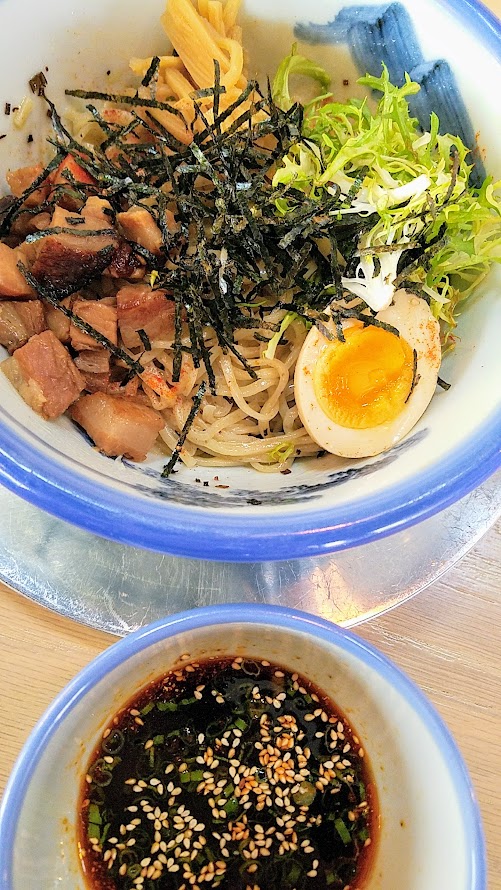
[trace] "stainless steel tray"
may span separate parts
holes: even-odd
[[[47,514],[4,489],[0,489],[0,578],[22,594],[64,616],[117,635],[123,635],[170,613],[204,605],[241,601],[280,604],[298,608],[350,627],[392,608],[427,587],[461,558],[501,514],[501,472],[467,497],[419,525],[367,545],[322,557],[275,562],[221,563],[175,558],[134,548],[96,537]]]

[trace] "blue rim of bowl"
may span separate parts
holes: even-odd
[[[0,481],[13,491],[37,506],[85,530],[122,543],[185,557],[237,562],[276,560],[316,556],[364,544],[406,528],[435,514],[460,499],[483,482],[501,466],[501,409],[458,449],[433,469],[418,476],[411,483],[399,484],[384,492],[337,507],[278,515],[273,508],[264,512],[249,506],[245,514],[184,507],[161,500],[139,498],[106,486],[97,489],[92,477],[78,476],[39,453],[34,461],[29,441],[18,439],[0,424]],[[135,521],[128,523],[127,516],[133,516]]]
[[[163,500],[141,499],[105,485],[97,489],[93,480],[69,471],[33,449],[0,423],[0,482],[38,507],[89,532],[126,544],[183,557],[236,562],[275,560],[315,556],[364,544],[406,528],[441,511],[480,485],[501,466],[501,408],[450,457],[443,460],[439,468],[424,473],[409,484],[393,486],[389,491],[335,510],[323,508],[301,514],[277,515],[274,509],[264,512],[251,506],[244,517],[238,513],[186,508]],[[478,0],[437,0],[465,23],[501,62],[501,21]],[[133,524],[127,522],[127,516],[134,516]]]
[[[466,890],[486,890],[486,848],[480,813],[469,774],[457,745],[437,711],[416,684],[390,660],[371,645],[349,631],[320,618],[289,608],[264,605],[231,604],[206,607],[179,613],[146,626],[116,643],[96,658],[75,677],[55,699],[31,733],[14,767],[0,806],[0,887],[4,890],[13,890],[13,854],[17,827],[27,789],[41,754],[65,717],[100,680],[124,662],[156,643],[173,637],[178,633],[207,626],[237,623],[265,625],[312,635],[330,643],[353,655],[375,670],[401,694],[426,725],[442,755],[443,762],[452,780],[460,805],[465,835],[471,841]]]
[[[438,0],[439,4],[446,7],[453,15],[462,19],[463,23],[475,30],[483,41],[496,56],[501,57],[501,50],[500,46],[501,34],[501,20],[480,0]]]

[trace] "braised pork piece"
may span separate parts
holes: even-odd
[[[164,423],[141,389],[135,361],[124,350],[143,349],[150,340],[174,336],[174,305],[166,289],[153,289],[144,277],[145,265],[141,249],[152,255],[159,254],[163,236],[149,212],[140,206],[116,214],[109,202],[98,195],[95,181],[70,154],[39,183],[44,168],[40,165],[18,169],[6,176],[13,196],[4,200],[4,215],[16,207],[16,216],[5,241],[0,242],[0,342],[12,356],[2,363],[2,370],[26,402],[45,419],[54,420],[69,409],[71,417],[84,429],[102,452],[110,456],[124,455],[133,460],[144,460]],[[172,212],[166,220],[167,226],[174,228]]]

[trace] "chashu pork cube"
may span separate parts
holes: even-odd
[[[90,393],[99,392],[103,392],[112,395],[118,395],[128,399],[133,398],[137,400],[143,400],[143,403],[149,405],[147,398],[142,393],[138,393],[139,385],[139,378],[135,375],[130,379],[127,378],[126,370],[115,366],[109,368],[107,372],[93,371],[88,371],[79,366],[85,380],[85,390]],[[78,367],[80,357],[85,363],[87,360],[86,351],[84,351],[74,360]],[[121,374],[120,379],[115,379],[119,372]]]
[[[95,349],[85,349],[80,351],[74,360],[77,367],[84,375],[91,374],[107,375],[109,378],[110,366],[110,354],[106,348],[97,348]]]
[[[124,344],[128,349],[143,346],[138,330],[143,330],[151,342],[157,339],[170,340],[174,335],[175,309],[174,302],[168,297],[167,292],[161,289],[154,290],[146,284],[126,285],[117,292],[117,313],[120,332]]]
[[[47,327],[43,305],[40,300],[31,300],[29,301],[0,301],[0,344],[8,349],[12,353],[27,342],[34,335],[43,332]]]
[[[55,289],[77,288],[80,283],[100,275],[109,264],[118,244],[118,235],[111,231],[113,224],[110,204],[101,198],[91,197],[86,202],[80,213],[74,213],[56,205],[51,221],[51,228],[72,229],[70,233],[48,234],[35,243],[35,255],[32,272],[35,277],[43,284],[52,285]],[[86,231],[98,232],[105,229],[108,234],[82,234]]]
[[[18,267],[18,263],[22,262],[26,266],[28,266],[27,258],[24,250],[20,247],[12,248],[0,241],[0,300],[5,299],[20,299],[31,300],[37,297],[36,293],[26,280]]]
[[[44,170],[44,166],[40,163],[35,165],[23,167],[12,171],[8,171],[6,175],[6,179],[13,195],[18,198],[22,197],[25,191],[31,187],[35,180],[39,178]],[[49,184],[46,179],[41,185],[26,198],[25,205],[29,207],[35,207],[43,203],[49,195]]]
[[[38,413],[47,419],[57,418],[79,397],[84,385],[84,380],[67,351],[51,330],[47,330],[32,337],[28,342],[2,363],[0,367],[25,401]]]
[[[45,303],[45,314],[47,326],[56,336],[61,342],[66,344],[70,342],[70,330],[71,322],[70,318],[57,308],[48,303]],[[59,301],[65,308],[72,310],[75,297],[71,296]]]
[[[115,306],[110,304],[105,300],[75,300],[72,311],[76,315],[117,346],[117,310]],[[72,321],[70,327],[71,346],[76,350],[94,350],[98,345],[95,339],[90,335],[79,329]]]
[[[108,392],[110,380],[110,373],[109,371],[101,373],[99,372],[93,372],[81,371],[85,381],[84,388],[87,393],[104,392]]]
[[[51,214],[46,212],[41,212],[34,215],[29,212],[20,212],[11,225],[10,230],[10,235],[21,241],[25,239],[28,235],[32,235],[49,227],[51,220]],[[25,241],[22,248],[29,263],[31,263],[31,256],[34,254],[33,247],[30,243]]]
[[[68,154],[55,171],[50,176],[51,187],[59,189],[58,204],[69,210],[76,210],[80,209],[83,203],[82,195],[88,188],[96,186],[96,180],[78,163],[77,159],[70,154]]]
[[[128,210],[117,214],[117,222],[125,238],[140,245],[146,249],[151,253],[158,254],[162,245],[162,234],[159,227],[146,207],[134,206]]]
[[[152,408],[126,397],[99,392],[80,397],[71,408],[70,415],[88,434],[100,451],[109,456],[124,456],[136,461],[144,461],[164,424],[162,417]]]
[[[143,280],[145,273],[145,261],[131,244],[124,240],[120,240],[119,244],[113,255],[112,259],[104,274],[109,275],[113,278],[118,279],[125,279],[131,281]]]

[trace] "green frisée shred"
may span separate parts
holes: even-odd
[[[383,65],[381,77],[363,76],[358,82],[379,97],[374,111],[368,99],[339,103],[324,94],[305,107],[301,141],[292,146],[274,175],[273,184],[280,190],[276,209],[285,216],[291,190],[298,190],[318,201],[326,191],[342,198],[336,214],[345,219],[367,217],[367,227],[359,235],[358,248],[353,257],[343,257],[342,286],[348,293],[365,301],[375,312],[389,305],[397,286],[416,291],[429,300],[433,313],[442,323],[445,342],[455,326],[463,302],[484,278],[492,264],[501,262],[501,183],[488,178],[479,189],[470,184],[472,160],[468,149],[457,136],[439,133],[439,118],[432,112],[429,131],[424,133],[410,111],[407,99],[421,88],[406,75],[404,84],[399,87],[390,82],[387,68]],[[306,60],[293,54],[280,65],[273,92],[281,101],[286,101],[288,77],[296,58],[301,58],[301,69],[307,70]],[[323,90],[324,83],[316,72],[315,76]]]
[[[303,56],[297,53],[297,44],[293,44],[291,55],[284,58],[278,68],[273,82],[272,93],[273,101],[284,111],[288,111],[294,103],[290,95],[290,87],[289,80],[291,76],[298,75],[310,78],[317,82],[322,92],[326,92],[330,89],[331,79],[325,69]]]

